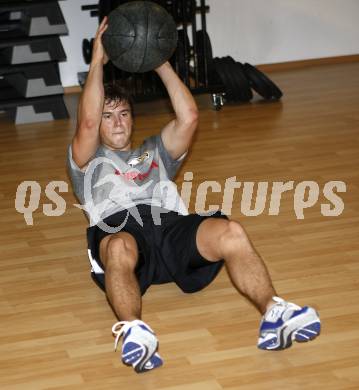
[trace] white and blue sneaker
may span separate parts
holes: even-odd
[[[133,321],[121,321],[114,324],[112,328],[113,335],[116,335],[115,344],[115,352],[116,350],[120,339],[123,335],[122,352],[122,362],[127,365],[132,365],[136,372],[140,373],[148,371],[163,365],[163,361],[159,354],[156,352],[158,348],[158,341],[153,330],[141,320],[135,320]]]
[[[273,297],[273,301],[277,302],[270,307],[263,317],[260,326],[260,333],[258,341],[258,348],[266,350],[279,350],[287,348],[291,346],[293,341],[302,342],[310,341],[319,335],[321,327],[320,319],[317,312],[312,308],[307,306],[301,307],[293,303],[285,301],[278,297]]]

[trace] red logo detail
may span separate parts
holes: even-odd
[[[153,160],[148,171],[144,173],[141,173],[133,171],[128,172],[124,173],[117,169],[114,170],[115,175],[122,176],[126,178],[128,180],[132,180],[138,178],[139,180],[143,180],[147,177],[148,177],[153,168],[154,168],[158,169],[159,165],[154,161]]]

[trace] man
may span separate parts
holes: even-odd
[[[158,135],[147,138],[139,148],[131,150],[131,137],[133,125],[133,110],[130,97],[113,85],[103,85],[103,66],[108,60],[101,42],[102,35],[108,26],[106,17],[97,31],[89,73],[79,102],[77,131],[69,148],[68,165],[75,192],[83,205],[90,219],[90,226],[87,233],[90,259],[94,278],[106,292],[109,301],[119,320],[112,329],[116,336],[115,347],[123,335],[122,360],[126,365],[132,365],[136,372],[144,372],[160,366],[163,361],[158,352],[158,341],[153,330],[141,320],[141,296],[151,284],[174,282],[185,292],[194,292],[203,288],[211,282],[225,263],[231,279],[238,291],[252,301],[263,316],[260,327],[258,347],[267,350],[288,348],[294,341],[309,341],[320,333],[320,320],[315,310],[309,307],[301,307],[278,298],[264,263],[254,248],[243,227],[220,212],[210,215],[188,214],[181,203],[177,192],[169,185],[186,155],[197,126],[198,112],[194,99],[187,88],[177,76],[168,61],[155,70],[167,89],[175,114],[175,119],[166,125]],[[163,183],[168,191],[164,192]]]

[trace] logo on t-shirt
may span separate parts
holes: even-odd
[[[152,169],[154,168],[158,169],[158,165],[155,160],[153,160],[150,165],[148,170],[145,172],[140,173],[140,168],[136,168],[132,171],[133,170],[126,172],[122,172],[116,168],[114,174],[120,176],[124,176],[126,179],[131,180],[136,179],[143,180],[148,177]],[[141,164],[146,161],[150,157],[150,153],[146,150],[141,156],[132,158],[126,163],[132,167],[133,168],[139,164]]]
[[[141,156],[133,158],[128,162],[128,166],[129,164],[132,168],[133,167],[139,164],[139,163],[143,163],[145,161],[150,157],[150,153],[147,151],[141,155]]]

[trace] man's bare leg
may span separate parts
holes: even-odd
[[[319,335],[321,327],[319,316],[315,309],[307,306],[302,307],[279,298],[273,286],[265,264],[256,251],[243,228],[238,222],[211,218],[202,222],[199,227],[196,238],[199,251],[206,258],[213,261],[223,258],[225,262],[231,279],[238,290],[252,301],[263,315],[259,329],[258,348],[266,350],[278,350],[290,347],[293,341],[303,342],[312,340]],[[266,313],[272,304],[276,305]]]
[[[230,277],[234,285],[238,291],[247,297],[253,302],[261,313],[264,314],[269,306],[275,302],[271,298],[277,295],[266,267],[263,261],[253,246],[248,236],[243,228],[238,222],[221,219],[210,218],[203,221],[199,226],[196,237],[197,245],[199,251],[203,257],[210,261],[217,261],[220,259],[224,259]]]
[[[128,365],[132,365],[136,372],[142,372],[154,369],[162,365],[163,361],[159,354],[156,352],[158,347],[158,341],[156,336],[151,328],[141,320],[142,298],[138,282],[135,274],[135,270],[138,260],[138,248],[135,238],[130,234],[126,232],[121,232],[105,237],[100,244],[100,256],[105,268],[105,274],[106,294],[120,322],[113,325],[112,332],[116,336],[115,343],[116,350],[120,337],[124,336],[125,341],[123,341],[122,348],[122,361]],[[132,333],[127,333],[131,327]]]
[[[106,294],[119,320],[124,321],[131,321],[137,319],[141,319],[142,302],[140,289],[134,272],[138,259],[138,249],[136,241],[132,235],[126,232],[120,232],[105,237],[100,244],[100,257],[105,267],[105,276]]]

